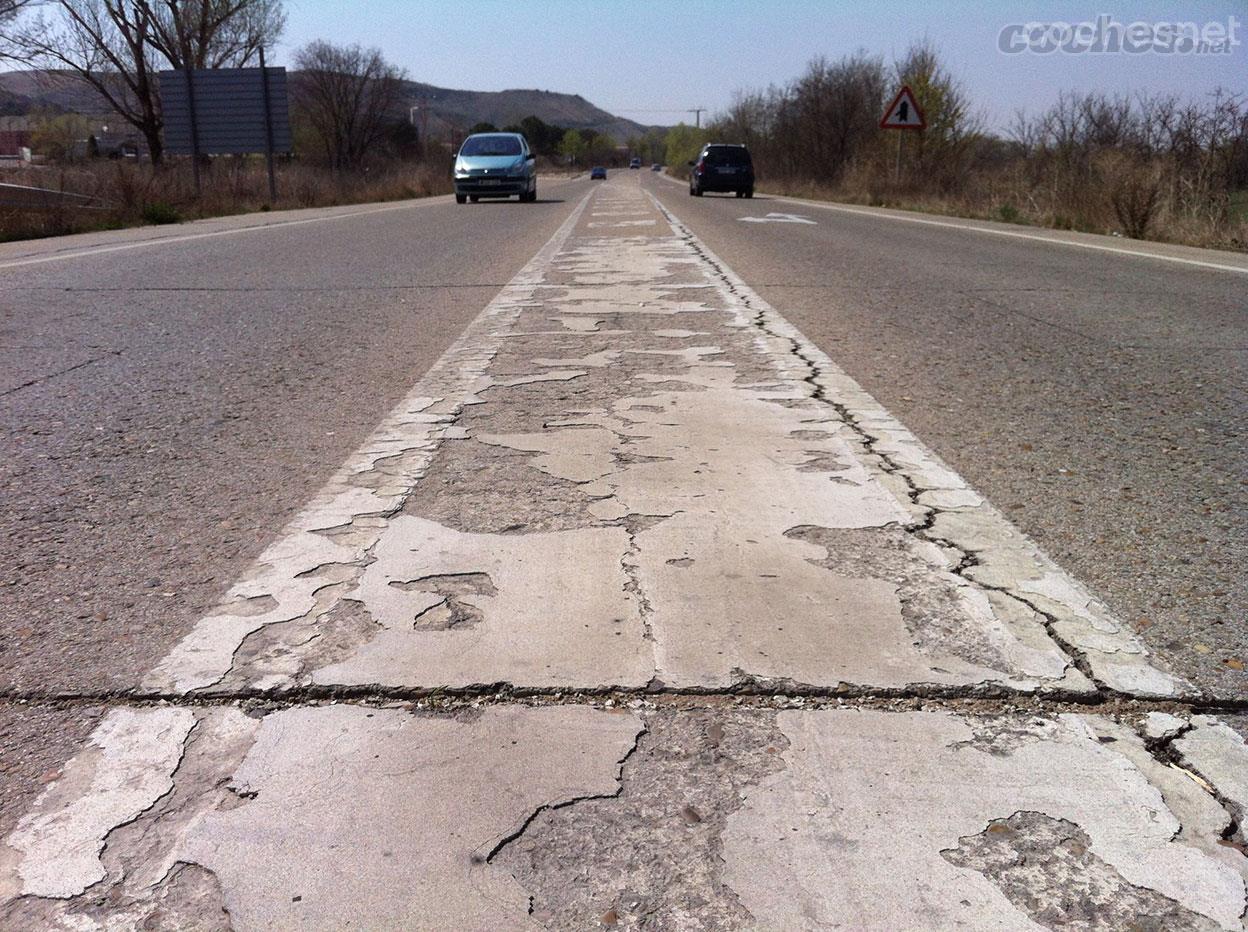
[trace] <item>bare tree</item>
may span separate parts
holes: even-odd
[[[147,12],[153,25],[151,43],[174,67],[212,68],[245,66],[255,59],[261,47],[272,43],[285,29],[285,15],[281,0],[136,0]]]
[[[294,118],[304,121],[318,141],[326,162],[336,171],[359,168],[386,139],[390,122],[396,118],[402,97],[403,71],[386,61],[379,50],[358,45],[340,46],[317,40],[303,47],[295,55],[296,74],[293,83]]]
[[[156,73],[163,67],[215,67],[246,62],[261,44],[275,42],[285,24],[281,0],[43,0],[34,11],[22,17],[9,38],[15,54],[31,67],[67,72],[90,85],[108,105],[143,135],[153,162],[162,162],[161,115]]]
[[[7,57],[11,27],[24,7],[29,6],[32,0],[0,0],[0,58]]]

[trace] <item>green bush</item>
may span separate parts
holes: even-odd
[[[182,218],[178,210],[168,203],[157,201],[144,205],[141,216],[144,222],[150,224],[173,224],[182,222]]]

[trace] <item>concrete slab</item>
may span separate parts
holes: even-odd
[[[728,823],[724,843],[726,878],[760,927],[794,929],[1002,928],[1032,929],[1073,923],[1082,928],[1120,928],[1142,923],[1169,929],[1240,929],[1245,902],[1243,876],[1229,865],[1176,838],[1183,827],[1158,788],[1123,754],[1097,736],[1097,719],[1068,715],[1056,719],[971,721],[944,713],[891,713],[857,710],[831,713],[782,712],[777,723],[789,741],[784,770],[765,779]]]
[[[404,515],[394,519],[379,541],[355,595],[376,624],[375,632],[350,658],[315,671],[312,681],[322,684],[426,685],[460,687],[504,682],[548,687],[607,686],[640,687],[650,679],[654,666],[645,640],[639,600],[627,590],[628,580],[623,564],[629,544],[624,528],[600,528],[525,535],[468,535],[426,520]]]
[[[253,750],[233,776],[231,786],[250,801],[236,809],[214,812],[186,836],[177,857],[204,866],[219,879],[236,929],[311,927],[440,928],[475,930],[539,928],[528,919],[528,896],[512,879],[488,866],[487,857],[502,840],[521,829],[534,811],[580,798],[616,793],[619,761],[627,755],[641,726],[633,715],[603,713],[581,708],[536,709],[490,708],[471,721],[417,719],[404,712],[341,706],[279,713],[266,719]]]

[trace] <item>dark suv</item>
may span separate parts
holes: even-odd
[[[689,163],[691,168],[689,192],[691,196],[701,196],[705,192],[734,192],[739,197],[753,197],[755,177],[751,157],[745,145],[707,144],[702,149],[696,161]]]

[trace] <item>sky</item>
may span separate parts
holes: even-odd
[[[1185,2],[997,2],[876,0],[858,4],[833,0],[527,0],[286,0],[289,26],[275,63],[286,63],[295,48],[317,38],[377,47],[412,79],[444,87],[477,90],[532,88],[578,94],[609,112],[643,123],[693,122],[692,108],[723,109],[736,91],[789,82],[818,54],[834,59],[861,49],[893,61],[915,40],[930,39],[965,86],[989,129],[1004,130],[1017,110],[1038,111],[1054,101],[1060,91],[1171,92],[1197,97],[1219,87],[1248,93],[1248,0],[1189,0]],[[1136,22],[1238,22],[1239,47],[1219,54],[1034,53],[1006,54],[998,50],[1000,34],[1009,24],[1094,21],[1103,14],[1124,25]]]

